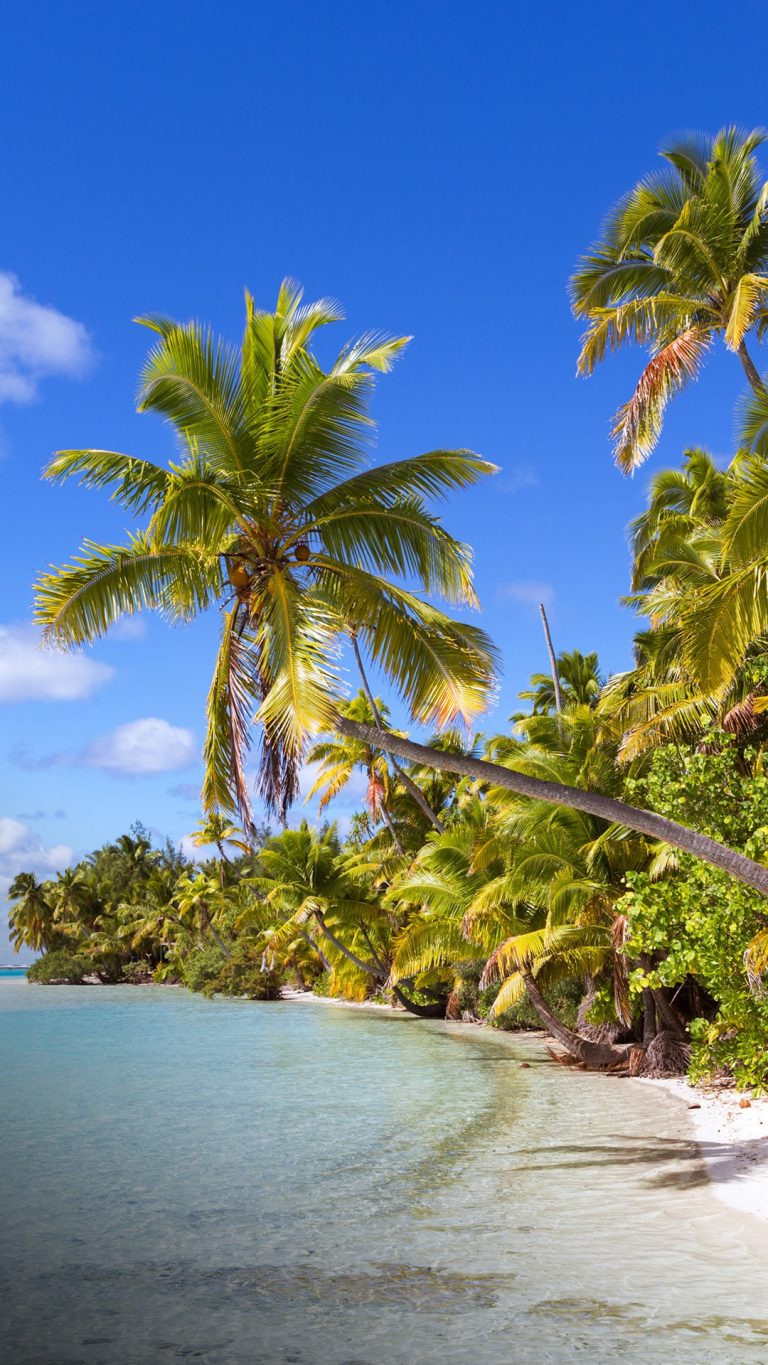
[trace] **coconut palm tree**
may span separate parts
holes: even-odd
[[[209,934],[225,957],[231,956],[231,949],[222,938],[216,923],[228,908],[227,897],[222,891],[219,878],[200,872],[184,874],[177,882],[171,903],[181,924],[196,931],[202,941]]]
[[[633,557],[632,586],[634,591],[651,588],[659,576],[650,571],[650,566],[664,554],[666,548],[690,537],[694,532],[711,530],[721,525],[727,513],[731,472],[738,466],[738,456],[730,470],[721,469],[708,452],[698,447],[684,451],[682,467],[663,470],[654,475],[650,486],[647,509],[630,523],[630,538]]]
[[[283,813],[298,789],[298,771],[309,737],[332,729],[413,763],[498,784],[605,817],[679,846],[768,893],[768,870],[697,832],[594,792],[547,783],[462,754],[440,751],[339,715],[340,688],[333,655],[341,639],[362,640],[370,657],[399,689],[414,719],[444,725],[483,709],[494,681],[495,651],[482,630],[454,620],[395,579],[408,576],[452,602],[474,602],[468,549],[450,536],[425,506],[425,498],[472,484],[492,467],[464,451],[439,451],[362,471],[362,435],[371,426],[366,404],[375,370],[388,370],[405,341],[368,337],[346,347],[327,372],[308,349],[312,332],[340,315],[328,301],[302,307],[300,289],[286,282],[273,314],[258,312],[247,296],[245,337],[239,354],[196,324],[179,325],[163,318],[144,319],[160,338],[143,371],[139,407],[165,415],[175,427],[183,458],[167,467],[107,450],[60,451],[46,472],[55,481],[79,474],[89,486],[111,488],[113,500],[136,515],[148,513],[148,525],[117,547],[87,542],[73,564],[44,573],[37,587],[37,616],[50,642],[72,648],[102,636],[121,615],[150,607],[178,622],[218,604],[222,612],[222,640],[209,696],[203,798],[205,811],[240,812],[247,830],[253,827],[245,762],[255,718],[263,735],[259,787],[267,803]]]
[[[390,812],[391,777],[387,760],[382,751],[351,739],[331,738],[317,743],[307,753],[307,763],[319,765],[319,773],[306,798],[307,803],[320,794],[318,809],[320,814],[328,805],[348,784],[356,770],[363,770],[367,780],[365,803],[373,826],[383,819],[389,831],[395,848],[402,855],[402,846]],[[343,707],[343,713],[353,719],[372,725],[387,724],[389,717],[388,709],[378,697],[372,707],[362,689],[359,694]]]
[[[560,705],[555,690],[554,679],[551,674],[532,674],[529,688],[517,693],[521,700],[531,701],[533,714],[549,714],[563,707],[588,704],[594,706],[599,698],[603,683],[598,664],[597,653],[582,654],[579,650],[557,654],[556,663]],[[510,719],[517,721],[520,717],[519,713]]]
[[[49,883],[39,881],[32,872],[20,872],[15,876],[8,890],[8,899],[14,903],[9,912],[8,919],[11,941],[16,952],[23,946],[37,951],[50,949],[57,940],[61,942],[61,934],[56,924],[55,909],[49,894]]]
[[[468,548],[452,537],[428,509],[425,500],[474,483],[494,468],[467,451],[440,451],[366,468],[365,447],[372,427],[368,409],[375,373],[388,371],[408,340],[369,334],[345,346],[328,370],[322,368],[309,347],[315,332],[343,315],[329,299],[304,306],[299,286],[284,281],[273,313],[258,311],[247,294],[245,335],[238,351],[196,323],[181,324],[159,317],[141,319],[159,338],[142,372],[138,410],[157,412],[172,424],[181,453],[168,467],[115,452],[94,449],[59,452],[45,472],[55,482],[77,475],[89,487],[109,488],[116,504],[148,522],[121,546],[86,542],[73,563],[44,573],[37,586],[37,619],[51,643],[74,648],[103,635],[117,618],[149,607],[178,622],[216,606],[222,615],[221,643],[208,700],[203,801],[206,812],[240,813],[247,829],[252,821],[245,763],[255,716],[263,738],[258,787],[268,806],[283,815],[298,791],[298,773],[308,737],[332,728],[341,691],[336,665],[339,642],[352,636],[400,691],[414,719],[445,724],[483,708],[494,676],[494,648],[479,628],[455,621],[401,582],[406,579],[454,604],[475,605]]]
[[[382,943],[381,932],[388,938],[389,924],[377,904],[368,898],[358,882],[351,876],[340,854],[340,846],[334,825],[317,834],[305,819],[297,830],[288,829],[268,842],[259,854],[263,874],[251,879],[251,884],[280,919],[268,940],[271,954],[287,949],[295,939],[301,937],[310,942],[309,932],[314,931],[359,970],[382,986],[389,972],[384,960],[387,953],[386,941]]]
[[[625,474],[633,470],[651,453],[658,439],[667,402],[696,376],[706,353],[718,335],[739,358],[752,390],[762,392],[764,386],[745,342],[753,330],[760,341],[768,324],[768,182],[764,181],[755,154],[767,135],[762,129],[747,132],[728,126],[713,136],[693,134],[662,147],[665,169],[639,182],[611,211],[602,238],[578,264],[570,284],[575,315],[588,321],[577,368],[588,376],[609,351],[631,343],[650,346],[651,356],[629,401],[618,410],[614,423],[615,459]]]

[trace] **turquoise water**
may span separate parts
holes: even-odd
[[[419,1020],[305,1003],[209,1002],[172,988],[35,987],[22,979],[0,982],[0,1266],[0,1318],[4,1361],[36,1365],[135,1365],[189,1358],[224,1365],[536,1365],[688,1362],[742,1365],[768,1358],[768,1261],[763,1230],[714,1201],[687,1131],[687,1113],[680,1103],[648,1087],[556,1068],[532,1040],[502,1038]]]

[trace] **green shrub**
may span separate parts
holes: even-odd
[[[131,984],[145,984],[151,982],[152,978],[152,968],[146,960],[140,959],[123,964],[121,979],[125,982]]]
[[[245,941],[236,943],[230,957],[224,959],[217,973],[206,982],[202,989],[207,996],[217,993],[259,1000],[277,1000],[280,995],[281,978],[277,972],[262,969],[262,954]]]
[[[27,973],[27,979],[38,984],[83,984],[85,977],[94,974],[94,964],[92,960],[66,950],[56,950],[46,953],[32,964]]]
[[[697,1018],[691,1025],[692,1058],[690,1075],[695,1081],[726,1069],[732,1073],[738,1086],[768,1090],[768,998],[757,984],[751,986],[744,954],[765,924],[765,898],[718,869],[684,854],[677,854],[677,871],[655,882],[646,874],[629,874],[629,889],[616,908],[627,915],[629,935],[627,950],[632,957],[644,957],[646,966],[633,972],[632,985],[636,992],[646,985],[673,988],[694,980],[716,1004],[708,1017]],[[682,756],[672,749],[661,750],[654,758],[651,772],[640,790],[652,808],[714,837],[762,862],[768,855],[768,778],[757,763],[752,774],[747,767],[755,755],[739,753],[727,736],[713,735],[717,750]]]
[[[183,959],[181,966],[182,974],[182,984],[194,991],[202,991],[217,975],[226,961],[225,956],[216,945],[210,945],[193,952]]]

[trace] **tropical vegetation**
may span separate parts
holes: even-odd
[[[38,586],[38,618],[53,643],[73,648],[101,636],[121,614],[154,608],[173,621],[218,608],[223,631],[210,692],[198,860],[153,845],[140,827],[48,882],[22,872],[11,889],[14,940],[44,954],[34,973],[40,981],[180,982],[194,989],[272,999],[290,987],[357,1000],[385,999],[413,1013],[508,1027],[540,1025],[576,1064],[648,1074],[724,1075],[757,1090],[768,1084],[768,397],[750,347],[768,330],[768,192],[757,160],[763,134],[727,129],[712,138],[687,138],[664,149],[666,169],[626,195],[572,281],[574,308],[587,324],[580,365],[588,373],[610,349],[632,341],[651,347],[651,360],[615,428],[619,464],[633,469],[655,446],[666,403],[694,373],[716,336],[738,355],[749,385],[730,462],[694,447],[652,478],[646,508],[631,526],[632,562],[626,601],[639,618],[632,668],[609,677],[589,649],[555,653],[542,609],[550,671],[533,675],[507,725],[476,733],[471,727],[493,699],[498,663],[493,645],[478,627],[449,613],[475,606],[470,551],[443,526],[431,502],[492,473],[492,465],[467,451],[437,451],[378,466],[364,463],[373,377],[390,369],[406,341],[367,335],[323,369],[312,348],[314,332],[341,316],[331,302],[303,305],[298,287],[284,282],[274,313],[259,312],[247,296],[245,339],[235,350],[198,325],[146,319],[159,338],[143,373],[140,404],[167,417],[183,454],[167,466],[99,450],[61,452],[46,473],[104,488],[143,523],[124,546],[86,545],[72,564],[45,572]],[[288,817],[305,763],[322,819],[342,791],[360,790],[360,808],[344,830]],[[255,789],[281,832],[258,827],[249,789],[248,749],[254,732],[261,737]],[[396,698],[412,723],[437,727],[426,744],[390,724]],[[344,695],[342,664],[355,669],[360,690]]]

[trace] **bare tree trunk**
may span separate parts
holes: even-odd
[[[329,972],[332,970],[331,964],[324,954],[319,946],[305,930],[299,929],[299,935],[311,948],[316,954],[320,960],[325,970]]]
[[[317,911],[314,918],[322,932],[336,947],[342,954],[356,966],[382,983],[386,980],[387,973],[357,957],[327,926],[322,915]]]
[[[551,1010],[530,973],[525,973],[523,977],[526,993],[537,1014],[553,1037],[564,1046],[569,1053],[588,1066],[599,1069],[605,1069],[613,1065],[622,1064],[627,1060],[628,1052],[627,1046],[617,1046],[584,1039],[563,1024]]]
[[[539,611],[541,616],[550,665],[554,689],[556,710],[558,715],[562,715],[562,698],[557,660],[553,645],[544,603],[539,603]]]
[[[379,803],[379,808],[381,811],[386,825],[389,831],[396,849],[399,854],[403,856],[404,850],[398,835],[393,821],[385,800],[383,798]]]
[[[444,825],[432,810],[424,795],[410,777],[402,768],[394,756],[390,755],[393,767],[407,791],[416,802],[427,818],[441,834],[444,830]],[[356,636],[352,632],[351,640],[364,692],[372,711],[377,729],[383,732],[384,728],[379,712],[368,681]]]
[[[744,371],[751,386],[756,393],[763,396],[768,396],[768,392],[756,367],[750,356],[743,339],[738,348],[738,354],[742,364]]]
[[[660,988],[653,988],[652,992],[658,1016],[663,1022],[666,1028],[679,1037],[685,1038],[687,1034],[685,1022],[682,1016],[666,995],[665,991]]]
[[[210,933],[220,950],[227,959],[231,957],[231,950],[223,941],[213,923],[209,913],[205,907],[201,905],[201,914],[205,927]]]
[[[532,799],[587,812],[610,823],[619,823],[650,837],[669,844],[703,860],[768,896],[768,869],[721,843],[653,812],[634,807],[625,802],[590,791],[532,777],[501,765],[459,754],[439,751],[367,725],[339,716],[335,725],[339,733],[380,747],[405,759],[441,770],[464,775],[496,786],[500,786]]]
[[[643,1033],[642,1038],[643,1044],[646,1048],[656,1035],[657,1031],[657,1024],[656,1005],[652,991],[645,986],[642,991],[643,1009]]]
[[[446,1010],[446,1001],[438,1001],[433,1004],[423,1005],[409,999],[399,985],[393,985],[392,990],[394,995],[407,1011],[419,1017],[428,1018],[445,1018]]]

